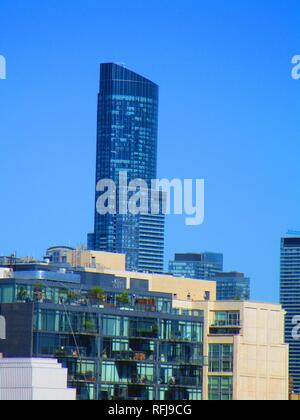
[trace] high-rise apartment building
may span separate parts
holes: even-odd
[[[220,273],[216,275],[214,279],[217,284],[217,300],[234,300],[245,301],[250,300],[250,279],[246,277],[243,273],[233,272],[228,273]]]
[[[128,183],[136,179],[143,179],[151,190],[151,181],[157,178],[157,150],[159,89],[156,84],[120,65],[108,63],[101,65],[101,76],[98,103],[97,157],[96,162],[96,184],[101,180],[108,179],[114,181],[118,193],[120,189],[120,175],[126,171]],[[148,213],[136,215],[128,214],[118,211],[114,214],[100,215],[95,207],[95,220],[94,233],[88,236],[88,249],[126,254],[128,270],[152,272],[163,272],[164,266],[164,237],[165,219],[163,214],[153,215]],[[102,192],[96,192],[96,204],[100,196]],[[119,194],[117,194],[117,209],[120,204]]]
[[[205,253],[194,254],[190,253],[184,254],[175,254],[175,260],[169,262],[169,273],[177,277],[180,277],[196,279],[214,279],[215,275],[223,271],[223,255],[219,253],[203,252]]]
[[[300,340],[292,333],[299,322],[300,308],[300,231],[299,234],[289,234],[281,239],[281,273],[280,296],[280,300],[283,307],[287,313],[285,323],[285,338],[290,348],[290,374],[293,387],[293,392],[300,395]]]
[[[68,387],[77,389],[77,398],[83,400],[169,400],[180,401],[203,400],[288,400],[288,346],[284,344],[284,312],[280,305],[245,302],[216,302],[216,282],[177,278],[156,274],[126,272],[125,267],[125,257],[115,254],[81,251],[70,251],[67,255],[67,261],[76,264],[65,271],[49,263],[16,265],[10,275],[0,280],[0,317],[5,317],[7,328],[6,340],[0,340],[0,351],[7,357],[50,358],[57,359],[68,372]]]

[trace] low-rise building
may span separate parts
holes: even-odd
[[[99,253],[87,253],[83,251],[76,254],[76,264],[72,261],[64,271],[50,264],[35,266],[15,266],[13,276],[0,281],[0,314],[7,319],[7,339],[0,342],[0,351],[7,357],[32,357],[57,359],[68,371],[68,383],[70,388],[77,388],[77,399],[128,400],[177,400],[288,399],[288,349],[283,340],[284,312],[280,306],[247,302],[216,302],[216,283],[168,276],[126,272],[123,263],[125,258]]]
[[[0,401],[76,401],[76,390],[67,388],[68,373],[56,360],[48,359],[4,359],[0,358]]]

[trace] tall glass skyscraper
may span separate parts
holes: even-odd
[[[293,336],[293,331],[297,324],[297,319],[300,315],[300,231],[299,234],[294,234],[288,235],[281,240],[281,282],[280,299],[284,309],[287,312],[285,324],[285,336],[286,342],[290,347],[290,375],[293,382],[293,389],[295,393],[300,394],[300,340]]]
[[[104,179],[113,180],[118,188],[120,173],[127,172],[128,183],[135,179],[143,179],[151,188],[151,181],[157,177],[157,148],[159,87],[149,80],[127,69],[123,66],[109,63],[101,65],[100,91],[98,98],[98,119],[96,173],[96,183]],[[141,214],[137,215],[127,214],[115,214],[100,215],[95,208],[95,227],[94,234],[89,235],[88,244],[89,249],[127,254],[127,269],[137,271],[162,272],[164,267],[164,237],[165,219],[162,214],[157,215]],[[96,203],[101,193],[96,192]]]

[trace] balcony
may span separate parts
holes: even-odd
[[[237,325],[215,325],[215,324],[210,327],[210,335],[239,335],[242,327],[241,324]]]
[[[211,326],[211,327],[232,328],[236,327],[239,328],[241,327],[241,324],[240,320],[232,321],[224,321],[216,320]]]
[[[210,335],[238,335],[242,327],[240,317],[240,312],[236,311],[229,312],[215,312],[215,318],[213,322],[210,327]]]
[[[68,347],[60,347],[62,348],[56,350],[54,355],[58,358],[78,358],[87,357],[87,349],[84,347],[72,347],[66,346]]]
[[[152,363],[155,361],[155,357],[154,352],[149,352],[131,351],[127,350],[129,351],[121,351],[113,352],[110,354],[104,353],[104,355],[102,356],[104,360],[108,360],[124,362],[148,362]]]
[[[125,377],[121,377],[116,380],[115,380],[108,378],[107,379],[103,378],[102,379],[102,383],[107,384],[113,384],[118,383],[118,385],[127,385],[142,386],[146,386],[153,385],[155,378],[154,380],[154,375],[142,375],[136,374],[131,376]]]
[[[175,364],[183,366],[184,365],[208,366],[208,357],[199,356],[195,357],[166,356],[162,355],[160,359],[160,362],[164,364]]]
[[[202,383],[201,379],[198,377],[176,376],[172,377],[171,377],[167,380],[161,379],[159,382],[160,385],[166,385],[170,387],[199,387],[203,384]]]

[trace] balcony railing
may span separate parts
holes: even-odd
[[[154,381],[155,381],[154,376],[146,375],[148,376],[139,375],[135,375],[137,376],[130,376],[126,378],[119,378],[116,380],[111,379],[113,378],[102,378],[102,382],[107,384],[114,383],[118,382],[116,383],[123,385],[123,384],[128,385],[138,385],[140,386],[153,385]]]
[[[160,385],[166,385],[172,387],[180,386],[197,387],[201,386],[201,379],[197,377],[176,376],[175,376],[165,380],[167,379],[161,379],[159,382]]]
[[[71,273],[60,272],[46,271],[15,271],[13,277],[17,280],[25,280],[48,281],[59,282],[70,283],[75,283],[80,284],[80,275]]]
[[[145,352],[137,351],[120,351],[116,352],[112,352],[111,354],[104,353],[104,355],[102,356],[104,360],[124,361],[133,362],[154,362],[155,360],[155,356],[154,352],[150,354]]]
[[[213,327],[230,328],[240,328],[241,326],[241,322],[239,321],[234,322],[220,321],[216,321],[210,326]]]

